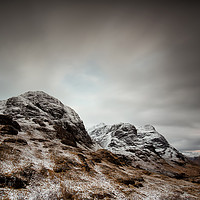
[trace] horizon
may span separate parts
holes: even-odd
[[[157,128],[157,127],[151,124],[142,124],[136,125],[130,122],[118,122],[110,124],[107,124],[103,122],[101,122],[97,124],[89,125],[91,126],[86,126],[85,122],[83,121],[85,120],[80,117],[83,122],[84,125],[87,132],[89,131],[87,130],[97,125],[103,124],[111,126],[115,124],[125,123],[129,123],[135,126],[137,130],[140,127],[147,125],[152,125],[155,129],[155,130],[166,138],[170,145],[174,146],[175,148],[177,147],[173,145],[175,144],[171,144],[171,143],[170,139],[169,141],[165,133],[161,133]],[[180,149],[176,148],[180,151],[183,152],[200,152],[200,149]],[[15,97],[19,96],[28,92],[43,92],[59,100],[60,101],[59,99],[44,91],[40,90],[41,91],[27,91],[23,93],[19,94],[15,96],[13,97]],[[76,113],[80,116],[74,108],[72,108]],[[61,104],[62,102],[65,106],[69,106],[70,107],[69,105],[65,105],[61,100]],[[3,101],[8,99],[6,99],[2,100],[1,98],[0,101]]]
[[[198,3],[182,1],[168,2],[150,1],[89,1],[91,0],[70,2],[64,1],[42,1],[20,0],[15,2],[7,1],[1,1],[0,8],[0,91],[0,99],[4,100],[13,96],[17,96],[27,91],[41,90],[58,99],[66,105],[74,109],[82,119],[87,128],[99,123],[113,124],[121,122],[126,122],[138,126],[148,124],[153,125],[159,133],[167,139],[171,145],[180,150],[200,150],[200,61],[200,24],[199,20],[200,16]]]

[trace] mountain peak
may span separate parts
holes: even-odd
[[[38,94],[45,95],[43,94],[48,95],[50,95],[43,91],[28,91],[20,95],[32,95],[37,94],[40,95]]]
[[[140,126],[136,129],[138,129],[138,132],[155,132],[156,131],[155,127],[149,124],[142,126]]]
[[[50,134],[54,138],[58,137],[62,143],[68,144],[76,146],[79,142],[87,146],[91,146],[92,142],[86,130],[82,121],[76,112],[72,108],[65,106],[62,102],[55,98],[42,91],[30,91],[16,97],[12,97],[5,101],[4,100],[0,109],[2,113],[10,116],[20,124],[21,124],[22,130],[28,130],[34,132],[39,129],[43,129],[44,135],[50,137]]]
[[[64,106],[63,105],[57,98],[56,98],[42,91],[27,91],[29,92],[25,92],[24,94],[19,95],[19,97],[22,97],[26,99],[31,101],[33,103],[37,102],[44,101],[47,103],[50,102],[48,103],[52,103],[60,105]]]
[[[156,130],[152,125],[147,125],[140,127],[137,130],[134,125],[127,123],[118,123],[120,124],[115,124],[111,126],[107,126],[99,127],[96,129],[89,129],[89,135],[100,145],[104,148],[111,151],[111,152],[131,158],[133,165],[137,166],[138,165],[145,169],[149,169],[153,171],[159,171],[161,167],[159,163],[163,163],[167,162],[172,164],[172,165],[176,164],[181,165],[186,162],[186,158],[167,142],[167,140],[160,134]],[[161,170],[164,171],[164,169]]]
[[[28,91],[18,96],[21,96],[25,98],[30,98],[35,96],[36,98],[36,96],[39,97],[50,97],[54,99],[56,99],[56,98],[43,91]]]

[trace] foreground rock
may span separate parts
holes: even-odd
[[[12,117],[7,115],[0,114],[0,134],[3,135],[5,134],[10,135],[16,135],[19,133],[17,132],[21,130],[21,129],[20,125],[15,121],[13,121]]]
[[[20,130],[20,125],[19,127],[18,122],[21,126],[22,131],[27,131],[32,132],[33,130],[35,135],[39,132],[38,136],[43,137],[47,139],[53,139],[57,138],[61,140],[62,143],[67,145],[76,146],[80,144],[90,147],[92,143],[91,139],[86,131],[82,121],[74,110],[69,107],[63,105],[60,101],[53,97],[43,92],[28,92],[17,97],[12,97],[5,101],[0,102],[0,112],[5,115],[0,115],[0,124],[9,125],[3,129],[11,129],[10,132],[16,135],[10,126],[14,127],[16,129]],[[17,122],[13,121],[12,118],[17,121]],[[8,132],[9,130],[4,130]]]

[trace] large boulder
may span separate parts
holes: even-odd
[[[20,125],[15,121],[13,120],[11,116],[7,115],[0,114],[0,134],[5,135],[5,134],[12,135],[16,135],[19,133],[17,132],[21,130],[21,129]]]
[[[12,135],[17,135],[18,134],[18,130],[13,127],[14,126],[8,125],[0,125],[0,134],[5,135],[5,134]]]
[[[20,126],[17,122],[13,120],[11,116],[7,115],[0,114],[0,125],[10,125],[11,126],[19,131],[20,131],[21,127]]]

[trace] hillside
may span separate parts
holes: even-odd
[[[165,153],[159,161],[159,166],[166,170],[170,166],[169,172],[178,175],[173,177],[159,171],[142,168],[142,164],[138,162],[135,166],[134,163],[136,158],[137,160],[141,151],[138,151],[135,158],[130,150],[131,156],[126,156],[122,153],[116,152],[112,149],[108,149],[109,143],[98,144],[92,140],[85,129],[83,122],[74,110],[64,105],[58,100],[43,92],[28,92],[17,97],[13,97],[0,102],[0,199],[35,199],[51,200],[56,199],[128,199],[198,199],[200,190],[199,181],[200,169],[196,166],[190,165],[190,169],[188,168],[189,164],[184,164],[186,158],[181,156],[180,160],[174,160]],[[123,132],[118,134],[118,140],[125,142],[130,141],[130,146],[139,132],[132,126],[120,126],[116,129],[122,129],[131,133],[132,140],[124,137]],[[150,147],[147,155],[156,162],[156,147],[154,153]],[[182,164],[167,165],[167,161]],[[137,144],[139,150],[141,150],[141,141]],[[154,140],[158,148],[160,143]],[[117,146],[110,146],[120,149],[117,142]],[[177,165],[180,168],[173,171]],[[142,138],[148,141],[146,136]],[[124,148],[121,152],[127,151]],[[171,148],[169,144],[166,148]],[[179,155],[177,151],[175,155]]]

